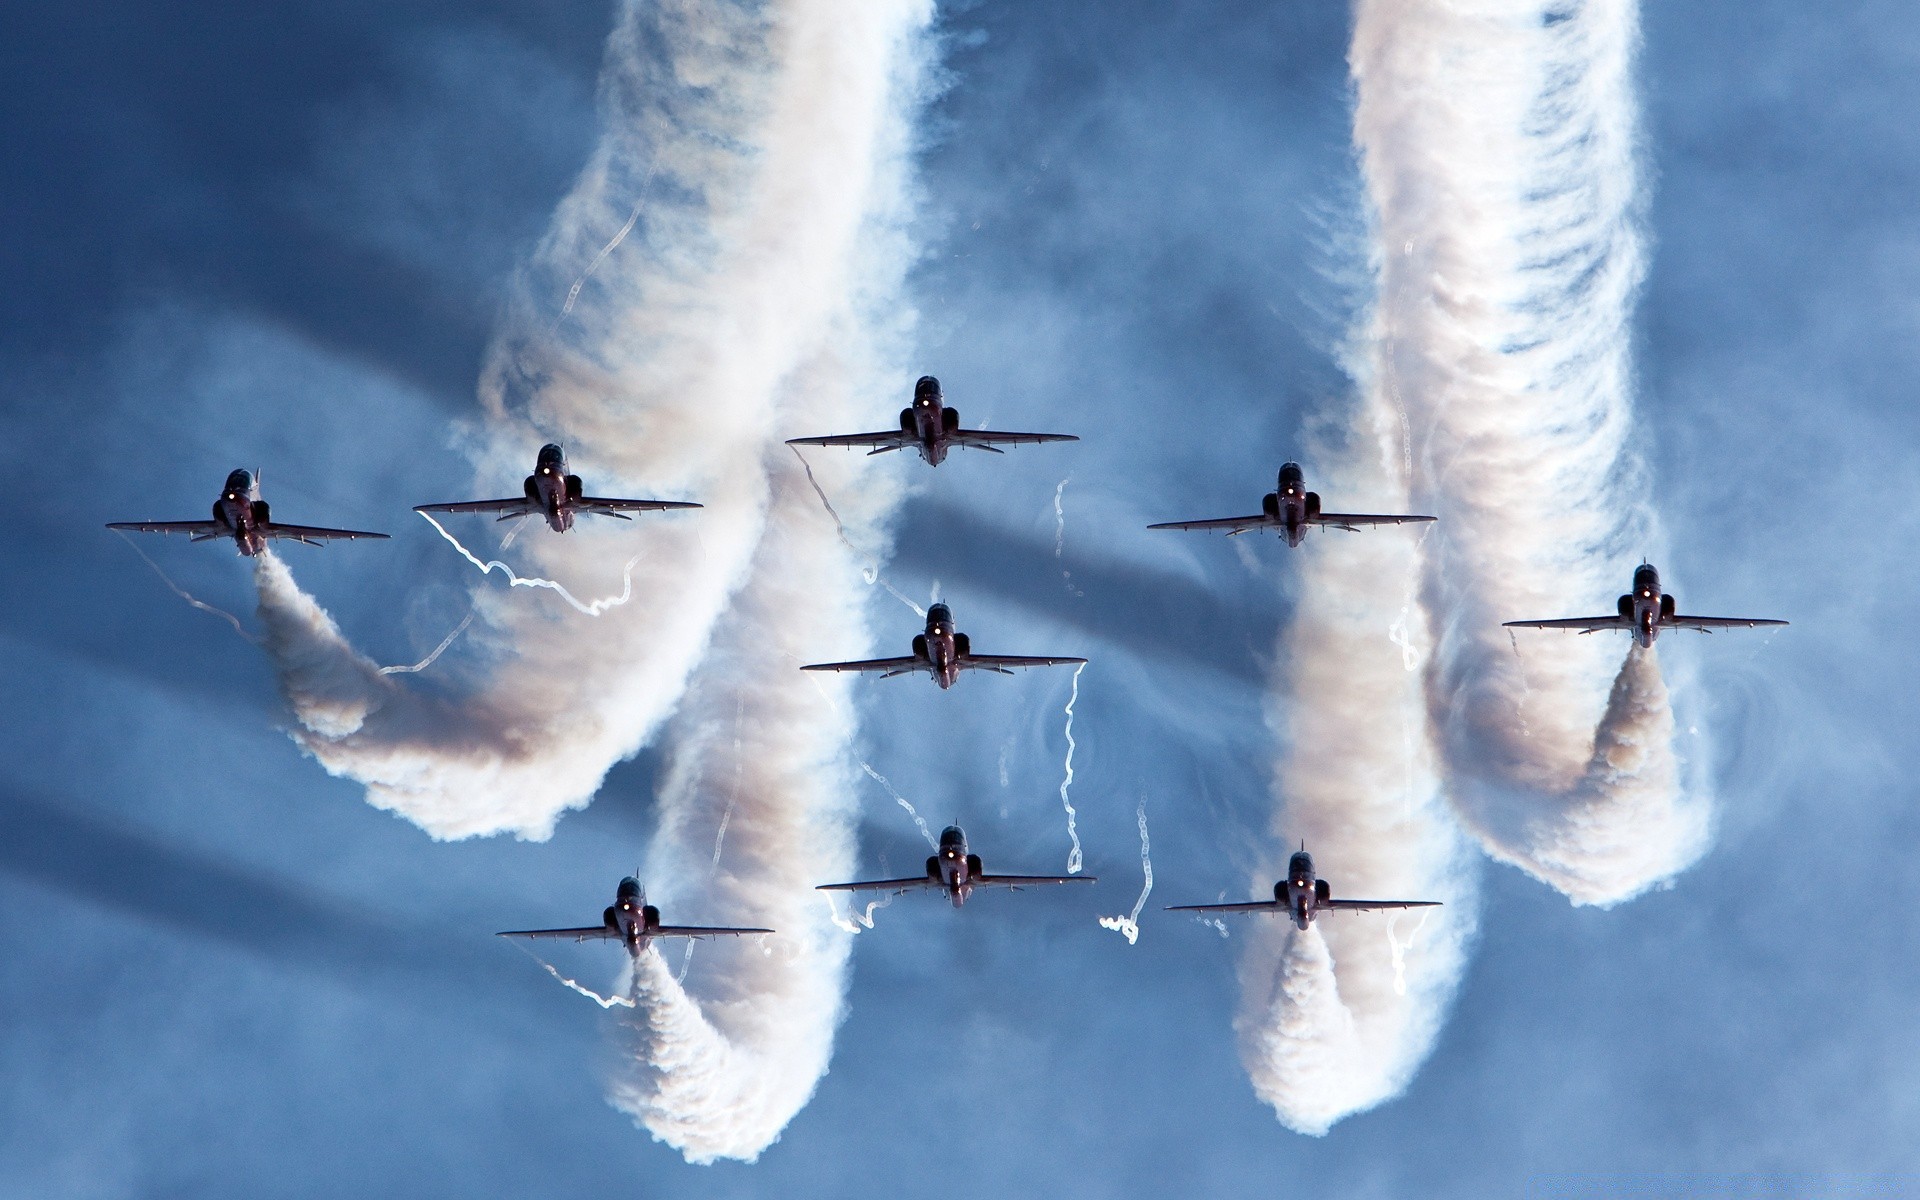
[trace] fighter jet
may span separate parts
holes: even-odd
[[[1037,876],[986,874],[980,856],[969,851],[964,831],[959,826],[948,826],[941,834],[938,852],[927,859],[925,875],[910,878],[821,885],[815,890],[830,891],[884,891],[895,895],[923,888],[943,889],[956,909],[964,905],[974,889],[984,887],[1005,887],[1015,891],[1028,886],[1095,882],[1095,876]]]
[[[602,925],[592,927],[503,931],[496,936],[533,938],[565,938],[577,941],[592,939],[619,939],[631,955],[637,958],[654,938],[669,937],[702,938],[720,936],[742,936],[774,933],[772,929],[661,925],[658,908],[646,902],[644,891],[636,878],[628,877],[620,881],[615,904],[604,909]]]
[[[1305,488],[1302,468],[1296,462],[1287,462],[1281,467],[1278,477],[1278,491],[1264,495],[1261,515],[1163,523],[1150,525],[1149,529],[1224,530],[1231,536],[1255,530],[1272,529],[1286,539],[1289,547],[1298,547],[1310,527],[1319,526],[1355,531],[1364,526],[1431,522],[1437,518],[1423,515],[1385,515],[1329,513],[1322,512],[1320,495]]]
[[[630,512],[703,508],[699,503],[673,501],[622,499],[585,496],[581,477],[569,473],[564,451],[558,444],[547,444],[539,451],[534,472],[523,481],[523,495],[516,498],[416,505],[414,511],[458,513],[486,512],[499,514],[500,521],[540,513],[554,532],[563,533],[570,529],[577,514],[596,514],[631,521]]]
[[[953,446],[970,447],[1001,454],[1001,445],[1080,440],[1073,435],[1007,432],[961,429],[958,411],[945,407],[941,385],[934,376],[922,376],[916,383],[912,405],[899,413],[899,429],[879,432],[789,439],[788,445],[872,447],[868,456],[914,447],[929,465],[938,466]]]
[[[1287,878],[1274,884],[1274,900],[1202,905],[1168,906],[1168,911],[1221,912],[1260,912],[1290,915],[1298,929],[1305,931],[1320,912],[1330,910],[1351,910],[1358,911],[1439,906],[1442,902],[1414,901],[1349,900],[1332,898],[1328,882],[1317,878],[1311,857],[1302,843],[1302,849],[1291,856]]]
[[[386,539],[389,534],[277,523],[270,519],[268,503],[260,498],[258,477],[242,468],[231,472],[219,498],[214,502],[211,520],[201,521],[108,523],[107,529],[187,535],[192,543],[226,537],[232,538],[241,556],[251,557],[263,552],[269,539],[290,539],[316,546],[327,540]]]
[[[1011,669],[1053,665],[1084,664],[1085,658],[978,655],[971,652],[969,635],[955,631],[949,607],[943,603],[935,603],[928,609],[925,632],[914,636],[911,656],[805,665],[802,670],[881,674],[882,678],[925,672],[930,674],[941,689],[951,688],[963,671],[982,670],[1011,675]]]
[[[1510,621],[1503,624],[1510,628],[1570,629],[1586,634],[1604,630],[1628,630],[1642,649],[1652,648],[1662,628],[1687,629],[1709,632],[1717,629],[1788,625],[1786,621],[1769,619],[1704,617],[1677,614],[1675,597],[1662,591],[1657,569],[1644,562],[1635,570],[1632,593],[1618,597],[1616,614],[1583,618]]]

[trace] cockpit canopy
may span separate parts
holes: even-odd
[[[940,623],[950,623],[952,619],[950,609],[945,603],[936,603],[930,606],[927,619],[930,625]]]
[[[250,494],[254,484],[254,477],[250,472],[244,469],[236,469],[231,472],[227,478],[224,491],[237,492],[243,495]]]
[[[942,394],[940,383],[936,377],[929,375],[920,377],[915,386],[915,403],[923,403],[927,401],[940,398]]]
[[[1314,869],[1310,854],[1304,852],[1297,852],[1291,856],[1288,870],[1290,878],[1299,879],[1314,879]]]
[[[630,877],[622,879],[618,889],[618,898],[623,901],[631,900],[640,898],[643,894],[642,888],[637,879]]]
[[[965,848],[966,840],[963,830],[957,826],[949,826],[943,830],[940,836],[940,845],[943,850],[951,848],[960,849]]]
[[[565,454],[563,449],[560,445],[551,443],[543,446],[539,452],[537,461],[537,465],[565,465]]]

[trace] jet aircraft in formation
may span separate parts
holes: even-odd
[[[1504,627],[1573,630],[1586,634],[1606,630],[1629,630],[1640,648],[1651,649],[1662,629],[1686,629],[1709,632],[1719,629],[1787,625],[1786,621],[1773,619],[1706,617],[1677,614],[1675,597],[1662,591],[1658,571],[1652,565],[1644,563],[1635,570],[1632,592],[1618,597],[1615,614],[1595,617],[1509,621]]]
[[[949,607],[942,602],[929,607],[924,632],[913,637],[911,656],[804,665],[801,670],[881,674],[883,678],[924,672],[930,674],[941,689],[949,689],[966,670],[982,670],[1011,675],[1013,668],[1081,664],[1087,661],[1079,657],[980,655],[971,652],[969,635],[955,631]]]
[[[673,937],[696,939],[721,936],[745,936],[775,933],[772,929],[727,927],[673,926],[661,924],[658,908],[646,902],[644,891],[636,878],[628,877],[620,881],[615,903],[604,910],[602,925],[589,927],[503,931],[496,936],[535,939],[567,939],[576,941],[618,939],[633,957],[638,957],[655,938]]]
[[[586,496],[581,478],[570,473],[562,446],[550,443],[539,450],[534,472],[523,480],[523,496],[501,499],[416,505],[416,512],[495,513],[500,521],[540,513],[554,532],[563,533],[571,529],[576,515],[589,514],[631,520],[631,512],[694,509],[704,507],[694,502],[609,498]]]
[[[815,890],[852,892],[877,891],[898,894],[921,889],[938,889],[945,892],[955,909],[963,906],[976,888],[1004,887],[1014,891],[1031,886],[1095,882],[1097,877],[1088,875],[1064,876],[986,874],[979,855],[970,852],[964,831],[956,825],[947,827],[940,836],[938,852],[927,859],[925,875],[905,878],[821,885]]]
[[[389,534],[272,522],[268,503],[260,496],[258,477],[245,469],[232,470],[221,493],[213,504],[211,521],[119,522],[107,524],[108,529],[186,535],[194,542],[231,537],[242,556],[251,557],[261,553],[270,539],[290,539],[317,546],[328,540],[385,539]]]
[[[961,429],[958,410],[946,407],[939,380],[932,376],[923,376],[917,381],[912,404],[900,412],[898,429],[878,432],[788,439],[789,446],[870,447],[869,456],[913,447],[929,465],[938,466],[952,447],[969,447],[1000,454],[1004,445],[1080,440],[1075,435],[1010,432]]]
[[[1439,906],[1442,902],[1424,901],[1334,899],[1328,881],[1317,878],[1311,857],[1302,843],[1302,849],[1291,856],[1287,878],[1275,883],[1273,900],[1217,904],[1167,906],[1169,911],[1288,914],[1299,930],[1306,931],[1320,911],[1361,911]]]
[[[1296,462],[1286,462],[1280,469],[1276,491],[1263,496],[1262,513],[1245,516],[1159,523],[1150,525],[1150,529],[1225,531],[1230,537],[1254,530],[1271,529],[1284,538],[1290,547],[1298,547],[1309,529],[1316,526],[1356,531],[1363,526],[1434,522],[1433,516],[1324,513],[1318,493],[1305,489],[1303,469]]]

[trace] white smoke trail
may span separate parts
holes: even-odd
[[[591,601],[581,601],[560,583],[546,578],[520,576],[505,562],[497,559],[484,562],[474,555],[430,514],[420,511],[421,516],[470,563],[485,575],[499,569],[505,576],[511,587],[528,587],[552,590],[578,612],[596,618],[609,609],[624,605],[632,598],[632,572],[640,560],[639,554],[630,558],[623,571],[623,589],[619,595]]]
[[[889,906],[897,896],[890,892],[877,900],[867,903],[862,911],[855,911],[855,901],[849,899],[847,916],[842,917],[832,897],[834,893],[824,893],[828,898],[830,918],[835,925],[849,933],[856,934],[865,930],[870,931],[875,927],[873,914],[878,910]]]
[[[631,998],[617,995],[611,996],[603,996],[573,979],[564,975],[554,966],[523,946],[515,942],[516,948],[520,949],[542,967],[549,975],[572,991],[592,1000],[603,1009],[618,1007],[635,1008],[635,1003]]]
[[[809,485],[834,523],[840,539],[850,552],[865,560],[861,577],[870,585],[877,584],[923,619],[927,616],[926,609],[899,590],[883,576],[878,558],[861,552],[852,542],[838,513],[816,478],[809,463],[797,447],[789,446],[802,464]]]
[[[225,620],[242,639],[259,646],[259,639],[247,631],[235,615],[197,598],[175,583],[157,563],[122,530],[114,530],[154,572],[168,589],[194,609]]]
[[[561,310],[561,317],[570,315],[586,282],[621,244],[633,230],[637,223],[653,179],[654,169],[651,165],[639,189],[640,198],[636,200],[627,220],[586,267],[569,288]]]
[[[1056,521],[1056,535],[1054,553],[1057,562],[1063,558],[1064,544],[1065,520],[1063,501],[1064,491],[1072,476],[1068,476],[1062,479],[1056,488],[1053,504]],[[1076,596],[1084,596],[1085,592],[1072,584],[1071,571],[1062,566],[1061,573],[1064,586],[1069,593]]]
[[[897,804],[907,812],[931,848],[938,849],[938,841],[927,823],[914,807],[885,777],[881,775],[868,763],[861,761],[858,766],[869,776],[881,785]]]
[[[1143,887],[1130,913],[1125,916],[1098,917],[1098,923],[1101,927],[1121,933],[1131,945],[1136,944],[1139,932],[1138,918],[1153,888],[1153,873],[1150,855],[1150,841],[1145,806],[1145,796],[1141,797],[1137,810],[1137,824],[1141,842],[1141,859],[1143,874]]]
[[[1077,831],[1077,814],[1069,798],[1069,790],[1074,778],[1073,759],[1076,746],[1072,730],[1074,708],[1077,701],[1080,676],[1086,664],[1077,664],[1073,674],[1070,696],[1065,706],[1065,738],[1067,747],[1064,762],[1064,775],[1059,794],[1067,820],[1067,831],[1071,844],[1067,862],[1068,874],[1077,874],[1082,870],[1083,860],[1082,847]]]
[[[432,666],[452,644],[472,623],[478,610],[470,608],[468,612],[463,618],[429,654],[414,664],[386,666],[379,668],[379,674],[384,675],[419,673]]]
[[[605,128],[594,158],[559,211],[490,357],[482,388],[485,423],[469,431],[483,490],[520,475],[533,448],[547,439],[570,443],[594,490],[694,495],[708,507],[685,518],[535,536],[512,583],[580,578],[605,568],[611,546],[640,550],[619,600],[584,605],[600,617],[590,629],[508,594],[477,591],[471,692],[458,705],[372,677],[324,613],[280,571],[264,571],[262,601],[302,743],[328,770],[366,783],[369,802],[399,812],[440,838],[508,831],[545,838],[561,812],[587,802],[609,766],[644,745],[673,710],[734,592],[748,577],[765,525],[771,483],[767,455],[796,409],[792,383],[859,311],[900,323],[894,282],[913,250],[895,231],[907,191],[890,162],[907,154],[902,97],[930,0],[776,0],[752,6],[722,0],[628,0],[611,37],[600,91]],[[578,279],[603,251],[611,256],[560,328],[544,320],[548,278]],[[642,163],[654,175],[648,202],[632,234],[606,250],[633,208]]]
[[[1588,903],[1616,902],[1684,868],[1703,848],[1704,800],[1684,797],[1670,736],[1671,716],[1653,661],[1632,664],[1628,691],[1649,703],[1607,703],[1617,647],[1597,638],[1562,637],[1520,663],[1501,620],[1604,612],[1655,535],[1642,466],[1632,451],[1631,305],[1644,272],[1643,206],[1631,69],[1639,34],[1634,0],[1366,0],[1357,10],[1352,59],[1359,92],[1354,129],[1378,223],[1380,300],[1374,327],[1381,385],[1407,402],[1418,464],[1412,500],[1437,516],[1423,589],[1440,635],[1428,684],[1456,807],[1492,852]],[[1591,770],[1596,744],[1634,745],[1633,766]],[[1618,851],[1631,836],[1661,841],[1636,857]]]
[[[1274,785],[1281,801],[1271,824],[1272,854],[1253,880],[1254,894],[1266,894],[1302,840],[1337,896],[1441,900],[1445,903],[1418,952],[1397,952],[1371,914],[1331,914],[1300,935],[1282,921],[1248,917],[1241,960],[1242,1006],[1236,1021],[1243,1059],[1256,1092],[1294,1130],[1319,1135],[1345,1115],[1375,1106],[1401,1092],[1429,1051],[1463,972],[1477,901],[1465,842],[1443,797],[1424,703],[1423,678],[1431,643],[1424,609],[1408,601],[1419,576],[1421,545],[1408,531],[1317,536],[1302,547],[1295,612],[1278,645],[1272,718],[1284,746]],[[1316,454],[1318,487],[1381,511],[1406,511],[1402,423],[1388,396],[1368,385],[1365,360],[1355,364],[1362,390],[1345,447]]]

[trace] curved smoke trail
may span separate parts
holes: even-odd
[[[847,428],[908,374],[901,354],[912,317],[899,298],[914,251],[909,238],[911,115],[920,100],[931,0],[630,0],[611,39],[601,89],[608,128],[593,162],[558,213],[509,330],[496,343],[481,393],[487,420],[474,438],[485,489],[517,477],[542,439],[571,441],[595,491],[642,487],[698,497],[708,508],[681,518],[532,538],[520,576],[599,581],[639,544],[629,600],[590,619],[503,588],[476,592],[476,640],[490,653],[457,704],[406,688],[358,655],[275,557],[260,560],[261,615],[306,747],[330,770],[366,782],[369,798],[444,838],[505,831],[544,838],[564,809],[587,802],[610,765],[639,748],[671,714],[658,832],[646,855],[652,898],[669,912],[776,928],[777,938],[712,948],[682,983],[650,952],[634,965],[628,1044],[609,1084],[611,1101],[692,1161],[756,1158],[807,1100],[826,1068],[841,1011],[848,942],[811,886],[853,866],[851,714],[844,685],[798,671],[821,647],[868,644],[861,562],[881,557],[898,488],[854,459],[824,464],[841,510],[828,516],[806,500],[806,463],[791,461],[781,439],[794,428]],[[543,284],[573,279],[569,318],[558,327],[541,321]],[[651,198],[637,228],[613,239],[644,168]]]
[[[1631,660],[1618,676],[1631,702],[1607,702],[1621,645],[1598,636],[1531,643],[1524,662],[1500,622],[1520,616],[1603,613],[1655,536],[1642,467],[1632,451],[1630,309],[1645,267],[1631,65],[1639,34],[1634,0],[1368,0],[1358,8],[1351,63],[1359,87],[1354,130],[1378,224],[1380,385],[1405,403],[1417,455],[1413,500],[1438,516],[1423,589],[1439,637],[1428,685],[1455,806],[1491,852],[1589,904],[1617,902],[1686,867],[1704,847],[1705,801],[1683,795],[1671,737],[1672,718],[1653,658]],[[1636,753],[1594,770],[1595,746],[1632,745]],[[1619,853],[1632,836],[1644,841],[1639,855]]]
[[[1274,684],[1273,722],[1284,746],[1275,784],[1280,801],[1270,830],[1273,855],[1252,881],[1260,897],[1284,874],[1287,855],[1303,841],[1337,896],[1441,900],[1416,949],[1398,946],[1382,914],[1327,913],[1303,934],[1281,919],[1252,916],[1240,965],[1242,1003],[1236,1021],[1242,1057],[1255,1091],[1290,1128],[1318,1136],[1341,1118],[1399,1094],[1428,1053],[1463,973],[1477,912],[1476,880],[1464,840],[1440,790],[1437,757],[1424,707],[1423,680],[1431,642],[1416,595],[1423,543],[1406,529],[1319,533],[1297,552],[1300,583],[1293,618],[1281,635]],[[1372,346],[1363,346],[1355,368],[1361,395],[1347,445],[1317,455],[1316,487],[1369,511],[1408,511],[1404,423],[1370,373]]]
[[[853,332],[899,330],[898,280],[912,251],[899,227],[910,190],[894,162],[906,156],[920,32],[930,22],[930,0],[843,0],[837,3],[630,0],[611,36],[601,85],[604,137],[530,266],[481,384],[484,421],[469,433],[483,491],[513,486],[543,440],[566,442],[594,491],[698,497],[704,511],[526,538],[520,572],[594,595],[621,561],[639,550],[630,599],[588,623],[522,595],[477,585],[466,696],[453,705],[390,680],[368,681],[357,657],[283,573],[263,572],[262,617],[277,628],[283,688],[301,725],[294,735],[329,771],[364,782],[370,802],[401,813],[439,838],[502,832],[545,838],[561,811],[587,803],[608,767],[643,746],[673,711],[736,591],[751,577],[772,493],[770,453],[809,407],[795,396],[823,350]],[[643,179],[649,200],[639,223],[600,272],[585,272],[629,216]],[[545,315],[571,281],[581,281],[570,315],[556,327]],[[833,386],[871,386],[877,373],[861,371]],[[848,409],[870,410],[877,387]]]

